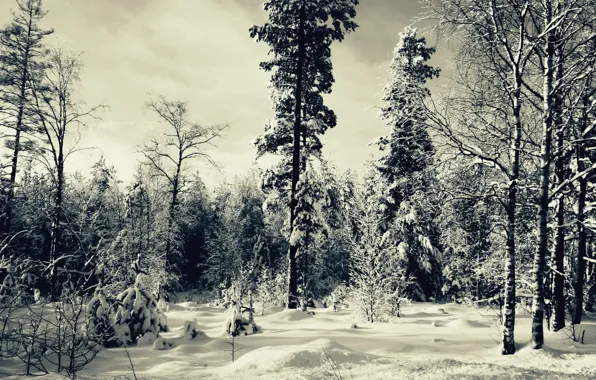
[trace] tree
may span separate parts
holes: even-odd
[[[521,104],[524,78],[537,43],[528,41],[532,23],[529,13],[530,0],[515,0],[513,6],[507,6],[496,0],[486,3],[464,0],[423,0],[429,8],[429,17],[438,19],[437,29],[444,34],[458,33],[460,40],[458,47],[458,61],[461,65],[460,74],[467,97],[457,96],[459,100],[448,105],[453,113],[458,112],[456,127],[450,116],[440,118],[433,114],[433,124],[451,147],[459,154],[473,158],[501,170],[505,184],[504,189],[506,194],[502,202],[507,214],[505,228],[507,239],[507,253],[505,257],[505,278],[503,322],[503,354],[515,353],[514,330],[515,321],[516,251],[516,221],[524,129]],[[494,192],[500,191],[495,187]]]
[[[297,189],[302,163],[302,170],[306,167],[305,161],[301,161],[301,154],[317,154],[323,147],[318,137],[336,124],[335,114],[324,105],[322,95],[330,92],[333,81],[330,46],[333,41],[342,41],[346,33],[353,31],[357,26],[351,19],[355,17],[358,0],[326,0],[315,2],[300,0],[269,0],[264,3],[264,9],[268,15],[268,22],[261,26],[255,26],[250,29],[250,37],[268,44],[273,58],[269,61],[261,63],[261,68],[267,71],[274,71],[271,80],[271,91],[275,114],[275,120],[265,127],[265,134],[257,139],[258,157],[268,153],[281,155],[282,159],[273,172],[275,187],[289,203],[289,222],[291,235],[295,226],[297,200]],[[296,256],[298,252],[298,240],[290,244],[288,256],[288,308],[297,308],[297,275]]]
[[[51,34],[54,30],[42,30],[38,24],[47,13],[43,8],[41,0],[17,0],[17,9],[13,13],[13,20],[10,25],[0,31],[0,104],[0,112],[7,114],[4,124],[15,132],[10,140],[5,141],[6,145],[12,152],[12,157],[6,211],[2,227],[5,232],[9,232],[11,228],[15,187],[19,156],[20,152],[33,150],[33,140],[27,138],[27,135],[36,132],[37,128],[32,117],[32,107],[31,82],[38,81],[42,78],[47,67],[45,61],[47,51],[43,44],[44,37]]]
[[[97,266],[103,268],[103,273],[107,276],[103,285],[108,295],[113,295],[134,284],[137,272],[140,266],[150,281],[145,281],[145,285],[152,290],[156,290],[156,284],[165,282],[166,274],[160,259],[163,249],[163,244],[160,234],[162,225],[156,216],[158,210],[162,204],[158,200],[151,197],[150,184],[142,171],[137,174],[132,184],[126,188],[123,201],[124,206],[123,225],[109,245],[104,249],[100,250]]]
[[[259,268],[271,268],[271,263],[269,257],[269,238],[265,223],[265,216],[262,208],[264,199],[263,193],[255,181],[256,173],[251,173],[244,177],[236,177],[231,185],[217,187],[212,204],[213,218],[209,224],[213,233],[208,240],[208,275],[212,285],[229,287],[233,278],[238,276],[244,267]]]
[[[535,40],[543,46],[536,51],[542,76],[543,89],[541,94],[537,91],[529,91],[542,101],[542,130],[540,146],[540,186],[537,235],[538,242],[534,257],[533,274],[532,347],[538,349],[544,345],[544,332],[543,334],[546,260],[548,249],[549,204],[553,196],[567,187],[564,168],[568,159],[566,150],[563,143],[568,132],[564,120],[564,99],[569,98],[570,90],[581,84],[586,75],[591,75],[593,68],[593,53],[585,47],[592,44],[594,39],[593,22],[596,10],[591,3],[577,2],[568,2],[561,0],[543,0],[540,6],[533,10],[533,19],[541,21],[543,27],[538,30]],[[565,318],[564,283],[564,258],[565,252],[564,225],[564,199],[559,195],[557,209],[557,229],[554,254],[555,264],[554,300],[555,312],[553,327],[557,330],[563,327]],[[554,192],[550,189],[551,163],[556,156],[555,173],[558,184]],[[553,133],[556,133],[556,148],[553,152]],[[580,93],[577,97],[579,104],[585,95]],[[588,33],[582,33],[586,28]]]
[[[443,274],[445,282],[443,288],[445,294],[451,298],[459,301],[480,300],[493,297],[501,291],[500,255],[505,249],[505,238],[495,230],[504,213],[491,189],[491,182],[499,177],[499,173],[483,164],[459,158],[442,163],[438,186],[444,204],[440,219],[441,244],[444,248],[444,261]]]
[[[179,251],[179,247],[174,240],[180,195],[186,184],[186,178],[185,173],[188,163],[197,158],[203,158],[213,165],[217,166],[208,153],[203,149],[207,146],[214,146],[214,141],[222,136],[222,132],[228,125],[205,126],[189,121],[187,105],[183,102],[166,100],[163,96],[156,100],[152,99],[147,105],[148,109],[157,114],[161,121],[166,124],[170,131],[163,134],[164,139],[163,143],[154,138],[140,149],[148,164],[158,175],[164,179],[168,188],[169,200],[167,221],[166,244],[163,258],[167,269],[171,269],[174,261],[173,254]]]
[[[439,69],[430,66],[426,63],[437,49],[426,47],[426,38],[418,37],[416,29],[409,27],[400,36],[400,40],[394,51],[394,57],[390,65],[390,77],[388,82],[385,86],[380,113],[380,118],[391,130],[391,134],[386,137],[381,137],[376,143],[383,154],[376,167],[389,184],[389,196],[393,201],[388,210],[391,214],[395,214],[402,201],[407,200],[422,184],[415,175],[423,172],[432,162],[435,150],[427,130],[427,109],[422,102],[430,95],[430,91],[425,87],[427,80],[433,79],[439,75]],[[388,217],[393,220],[394,215]]]
[[[579,118],[573,130],[574,138],[578,141],[574,145],[574,157],[577,181],[576,186],[576,200],[577,208],[575,228],[577,235],[577,251],[573,260],[573,269],[574,276],[573,280],[574,296],[571,323],[576,324],[581,323],[584,306],[584,290],[587,262],[589,255],[591,241],[590,237],[587,205],[591,199],[588,188],[595,181],[594,171],[590,169],[590,163],[594,164],[595,157],[589,151],[594,149],[596,138],[595,134],[596,120],[596,99],[592,98],[596,91],[596,86],[592,85],[592,90],[585,93],[581,103]],[[586,291],[588,300],[593,296]],[[596,282],[593,278],[592,283],[593,289]],[[596,273],[593,268],[592,274]],[[593,261],[590,265],[594,267]]]
[[[294,228],[290,237],[290,245],[297,245],[301,247],[300,254],[297,258],[300,269],[298,278],[301,280],[299,286],[299,293],[302,299],[302,306],[306,309],[307,301],[312,293],[312,282],[309,276],[310,266],[316,257],[315,253],[320,245],[320,240],[328,235],[328,228],[323,213],[323,206],[327,201],[327,194],[323,184],[323,179],[314,167],[312,162],[309,161],[298,184],[296,192],[298,201],[295,210],[295,215]]]
[[[379,319],[385,306],[385,302],[390,293],[392,274],[392,260],[394,248],[385,235],[381,233],[381,217],[378,212],[376,203],[366,199],[366,194],[359,194],[359,204],[358,211],[353,215],[357,228],[357,235],[352,238],[350,261],[350,281],[352,288],[352,297],[357,306],[371,324]]]
[[[428,282],[423,288],[427,296],[437,292],[440,287],[428,284],[433,271],[438,274],[437,266],[432,264],[437,244],[432,242],[432,223],[428,207],[425,211],[418,193],[429,188],[433,177],[429,168],[432,163],[435,150],[428,132],[428,111],[423,102],[431,95],[425,82],[438,76],[440,70],[427,64],[435,50],[426,46],[426,38],[417,36],[416,29],[409,27],[400,36],[400,40],[394,52],[394,57],[390,65],[390,78],[385,87],[380,114],[381,119],[391,130],[390,136],[379,138],[377,145],[383,153],[377,164],[377,169],[388,184],[385,213],[385,225],[391,229],[396,246],[400,246],[407,266],[407,277],[415,276],[421,284]]]
[[[33,87],[33,95],[37,120],[41,126],[44,136],[43,141],[45,145],[40,150],[44,153],[37,157],[46,167],[51,175],[54,187],[53,205],[49,260],[51,291],[52,300],[58,296],[57,267],[62,259],[61,253],[63,214],[65,175],[65,165],[67,158],[78,150],[76,145],[66,146],[67,139],[77,135],[78,129],[84,126],[87,118],[96,118],[95,114],[105,106],[101,105],[83,110],[83,104],[76,96],[76,87],[79,83],[82,66],[79,55],[55,47],[50,53],[49,58],[50,68],[45,74],[42,81]]]
[[[190,178],[190,183],[188,191],[181,200],[180,205],[181,214],[180,231],[183,237],[183,246],[182,250],[185,264],[182,268],[181,272],[186,286],[197,287],[207,286],[205,272],[207,259],[210,253],[207,248],[209,232],[218,227],[209,223],[214,216],[211,206],[210,190],[205,185],[200,178],[198,172]]]

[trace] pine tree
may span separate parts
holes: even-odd
[[[5,117],[9,120],[6,125],[15,132],[11,140],[6,140],[6,145],[12,152],[12,156],[6,214],[3,220],[3,230],[8,233],[11,228],[16,177],[20,152],[34,150],[33,141],[27,136],[37,131],[32,115],[32,100],[30,83],[41,79],[47,66],[45,59],[47,52],[43,45],[43,38],[54,31],[41,29],[38,24],[47,13],[43,8],[41,0],[16,0],[17,9],[13,13],[13,19],[10,25],[0,31],[0,101],[1,105],[0,112],[5,113]]]
[[[380,113],[381,120],[391,129],[390,135],[379,139],[376,144],[383,153],[376,166],[378,171],[387,184],[387,196],[385,206],[385,225],[392,230],[398,250],[407,269],[406,277],[415,276],[427,295],[437,294],[438,279],[432,280],[428,276],[439,277],[434,259],[437,243],[433,242],[432,219],[429,210],[424,210],[424,201],[427,196],[420,196],[420,192],[429,187],[433,177],[428,168],[432,161],[435,151],[427,129],[428,112],[423,102],[430,94],[425,82],[438,76],[440,70],[427,64],[435,50],[426,46],[426,38],[417,36],[417,30],[409,27],[400,36],[400,40],[394,52],[394,57],[390,65],[390,77],[384,91]]]
[[[323,185],[323,180],[311,161],[309,161],[297,186],[297,203],[295,211],[296,216],[292,233],[290,240],[290,245],[299,245],[301,248],[297,257],[299,268],[299,294],[303,303],[303,308],[306,307],[307,301],[312,294],[312,282],[310,278],[310,268],[317,258],[317,252],[320,247],[320,239],[324,238],[328,236],[328,227],[324,218],[323,209],[324,205],[327,201],[327,195],[326,190]]]
[[[377,165],[379,171],[389,184],[389,194],[393,201],[389,212],[394,213],[398,210],[402,201],[407,200],[422,184],[416,175],[422,172],[431,164],[435,150],[427,130],[427,111],[422,102],[430,95],[430,91],[425,87],[427,81],[439,76],[439,69],[430,66],[426,63],[435,51],[435,48],[427,47],[425,38],[417,36],[417,30],[409,27],[400,36],[400,41],[394,51],[394,57],[390,65],[390,78],[385,87],[380,114],[380,118],[391,130],[390,136],[382,137],[376,143],[383,154]]]
[[[275,117],[273,121],[265,127],[265,134],[259,137],[256,142],[259,157],[267,153],[281,155],[282,159],[273,172],[273,182],[282,199],[290,205],[290,236],[295,226],[297,202],[297,189],[301,170],[306,169],[306,161],[301,159],[301,153],[306,156],[317,155],[322,147],[319,136],[336,125],[336,118],[334,113],[324,105],[322,95],[331,92],[333,80],[330,48],[333,41],[342,41],[346,33],[353,31],[357,26],[351,19],[355,17],[355,10],[358,0],[325,0],[314,2],[303,0],[269,0],[264,3],[264,9],[268,15],[268,22],[261,26],[255,26],[250,29],[251,37],[268,44],[273,57],[270,61],[261,63],[261,68],[267,71],[273,71],[271,82],[271,95],[274,106]],[[290,244],[288,259],[288,308],[297,308],[297,274],[296,257],[298,250],[298,244]]]
[[[166,203],[154,197],[151,191],[151,184],[145,173],[138,172],[132,184],[126,188],[123,201],[123,226],[110,244],[99,252],[98,265],[105,268],[104,272],[109,277],[103,282],[106,291],[110,296],[134,284],[139,264],[145,273],[149,274],[144,281],[145,287],[155,292],[159,284],[168,283],[169,276],[173,275],[166,272],[162,258],[164,246],[163,236],[166,228],[166,222],[159,217],[157,210],[162,209]]]

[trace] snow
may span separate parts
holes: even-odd
[[[269,321],[284,321],[289,322],[306,320],[314,318],[311,314],[306,313],[301,310],[297,309],[292,310],[288,309],[285,309],[277,313],[276,313],[269,317]]]
[[[231,359],[231,338],[220,329],[227,316],[221,309],[191,302],[170,305],[167,315],[170,329],[154,341],[148,336],[139,344],[127,348],[139,379],[285,379],[463,379],[480,378],[484,379],[513,378],[586,379],[596,376],[596,313],[587,315],[581,328],[585,330],[585,345],[568,339],[569,329],[555,333],[545,331],[546,349],[536,351],[529,347],[531,319],[529,314],[519,313],[516,319],[516,337],[518,352],[512,356],[500,356],[499,328],[495,311],[483,308],[475,308],[454,304],[412,303],[403,308],[404,316],[387,323],[355,323],[350,309],[334,312],[332,308],[314,309],[316,315],[310,315],[298,310],[281,310],[274,308],[258,320],[263,333],[235,338],[235,363]],[[132,378],[129,361],[123,348],[111,348],[103,351],[78,377],[83,378],[117,379]],[[3,373],[19,371],[16,362],[0,364]],[[188,331],[198,330],[203,333],[189,340]],[[47,379],[61,378],[55,374],[43,377]]]

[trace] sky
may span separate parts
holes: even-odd
[[[68,170],[86,173],[102,154],[107,163],[117,169],[119,178],[126,183],[130,181],[140,158],[135,147],[167,128],[144,106],[151,94],[163,95],[170,100],[187,101],[192,121],[204,124],[230,124],[224,137],[210,153],[221,169],[217,170],[205,162],[195,163],[204,181],[210,187],[244,173],[254,164],[256,150],[251,143],[263,130],[264,124],[272,115],[267,86],[270,75],[259,69],[259,62],[267,59],[268,46],[250,39],[248,29],[253,25],[262,23],[267,19],[260,0],[44,0],[44,6],[49,12],[41,26],[55,28],[55,33],[47,40],[52,44],[59,44],[71,50],[83,52],[82,59],[84,66],[80,94],[89,107],[105,102],[110,108],[99,114],[101,121],[90,120],[79,144],[93,149],[79,152],[69,158]],[[393,49],[398,41],[398,34],[422,11],[416,0],[361,0],[356,21],[360,27],[343,41],[332,46],[332,59],[336,83],[325,101],[337,114],[339,125],[327,132],[323,139],[325,155],[339,168],[359,171],[375,149],[368,143],[389,131],[378,121],[377,110]],[[1,0],[0,5],[0,24],[5,25],[11,18],[10,9],[14,4],[13,0]],[[440,67],[444,61],[440,51],[433,62]]]

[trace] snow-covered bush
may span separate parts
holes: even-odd
[[[127,325],[130,332],[130,339],[132,343],[136,343],[138,339],[148,332],[157,334],[163,331],[167,331],[167,320],[165,314],[158,308],[156,300],[145,290],[141,288],[140,281],[141,274],[139,274],[133,286],[120,293],[116,298],[118,305],[116,310],[115,323],[119,325]],[[128,337],[121,337],[117,336],[115,338],[123,344]]]
[[[175,347],[175,343],[172,341],[168,339],[161,337],[159,337],[154,341],[153,346],[153,350],[166,350]]]
[[[418,288],[419,287],[414,278],[406,276],[406,268],[395,265],[392,270],[391,282],[389,286],[389,292],[385,300],[386,302],[386,312],[389,317],[402,317],[402,308],[411,303],[411,299],[406,294],[414,288]]]
[[[86,313],[87,323],[86,330],[89,338],[99,341],[106,346],[115,345],[120,345],[124,343],[129,343],[118,339],[114,339],[116,334],[114,316],[116,308],[115,304],[108,301],[100,283],[94,293],[93,297],[88,303],[86,307]],[[126,333],[121,326],[118,331],[120,337],[124,337]],[[130,335],[130,330],[127,334]]]
[[[184,338],[187,340],[191,340],[196,338],[197,336],[201,336],[205,337],[205,335],[198,327],[196,318],[192,321],[186,321],[185,320],[183,329],[184,334]]]
[[[350,306],[352,306],[358,315],[371,323],[382,318],[386,304],[390,289],[390,278],[387,269],[387,263],[389,259],[388,251],[381,236],[379,235],[377,225],[372,223],[365,230],[360,239],[360,241],[354,244],[353,252],[351,258],[351,277],[352,285],[350,289]]]
[[[261,315],[263,315],[267,306],[267,305],[278,306],[282,306],[285,301],[286,292],[285,292],[287,276],[282,272],[274,276],[269,268],[265,268],[261,270],[256,290],[258,296],[258,300],[261,304]]]
[[[411,300],[408,298],[403,296],[398,289],[391,294],[388,295],[386,299],[387,312],[389,316],[396,317],[402,317],[402,308],[407,305],[411,304]]]
[[[19,262],[11,258],[7,259],[3,257],[0,260],[0,272],[6,272],[0,286],[0,308],[5,308],[11,306],[19,306],[29,304],[33,302],[33,291],[32,286],[37,278],[29,272],[31,265],[28,259]]]
[[[231,300],[229,304],[228,317],[224,325],[224,329],[226,333],[233,337],[241,335],[251,335],[261,331],[254,321],[254,311],[252,307],[252,296],[250,296],[249,307],[243,307],[240,301],[236,299]],[[246,318],[243,313],[249,313]]]
[[[332,306],[334,311],[336,311],[344,305],[346,304],[348,292],[347,288],[344,284],[340,284],[334,289],[327,299],[326,303],[327,307]]]
[[[137,340],[137,345],[153,345],[153,344],[159,337],[159,335],[155,333],[151,332],[147,332],[141,337]],[[126,327],[128,326],[124,325],[122,325]]]

